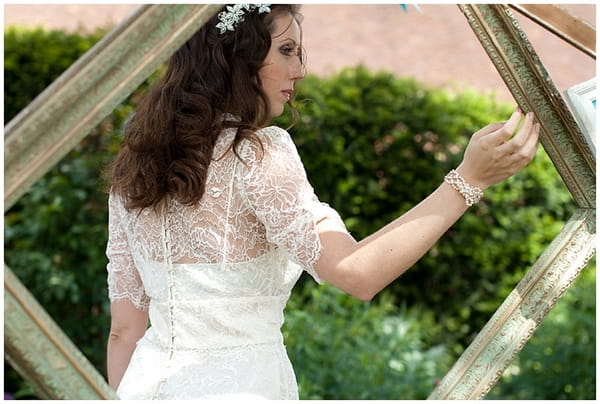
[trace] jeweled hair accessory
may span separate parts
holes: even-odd
[[[225,11],[219,13],[217,18],[221,21],[216,26],[216,28],[220,29],[220,34],[223,34],[227,31],[234,31],[238,24],[244,20],[244,14],[257,10],[258,14],[266,13],[270,12],[270,4],[235,4],[232,6],[227,6]]]

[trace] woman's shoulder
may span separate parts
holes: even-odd
[[[263,137],[270,138],[274,140],[280,139],[285,140],[291,139],[289,132],[282,128],[275,125],[262,128],[256,131],[256,133],[259,137]]]
[[[295,146],[292,140],[291,136],[288,131],[278,126],[273,125],[273,126],[264,127],[256,131],[256,135],[261,142],[264,148],[274,147],[277,148],[290,148],[295,149]]]
[[[267,146],[293,143],[290,134],[284,129],[278,126],[273,125],[255,130],[256,139],[246,138],[242,140],[242,144],[244,144],[246,148],[248,147],[253,148],[257,147],[262,148]],[[236,132],[236,128],[226,128],[219,138],[220,142],[226,145],[230,145],[234,140]]]
[[[245,139],[240,154],[243,161],[253,161],[260,162],[262,166],[268,166],[275,163],[284,161],[288,164],[300,158],[296,147],[288,131],[278,126],[270,126],[259,129],[255,131],[256,139]]]

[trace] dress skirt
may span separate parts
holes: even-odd
[[[117,391],[118,397],[123,400],[176,399],[260,399],[298,400],[297,384],[294,373],[283,343],[274,343],[250,345],[202,350],[188,350],[162,351],[143,339],[138,344],[133,354],[128,368]]]

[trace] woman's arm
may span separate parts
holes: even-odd
[[[148,311],[137,309],[131,301],[127,299],[123,299],[111,303],[111,326],[107,349],[107,369],[109,385],[116,391],[127,368],[136,345],[137,341],[143,336],[148,324]]]
[[[338,232],[320,231],[319,235],[324,250],[317,264],[317,271],[324,280],[362,300],[369,300],[408,269],[430,249],[433,245],[464,213],[467,208],[464,197],[450,185],[443,183],[428,197],[409,211],[375,233],[358,243],[351,236]],[[535,155],[539,133],[539,124],[533,124],[533,114],[528,114],[521,127],[517,130],[521,119],[521,113],[517,110],[507,122],[490,124],[474,134],[466,149],[463,161],[456,169],[470,185],[484,189],[511,176],[525,166]]]

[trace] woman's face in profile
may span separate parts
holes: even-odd
[[[285,105],[291,98],[296,82],[303,78],[304,71],[301,59],[301,30],[298,21],[289,14],[283,14],[274,18],[274,31],[271,37],[271,46],[263,64],[258,74],[263,88],[270,104],[270,117],[276,117],[282,113]]]

